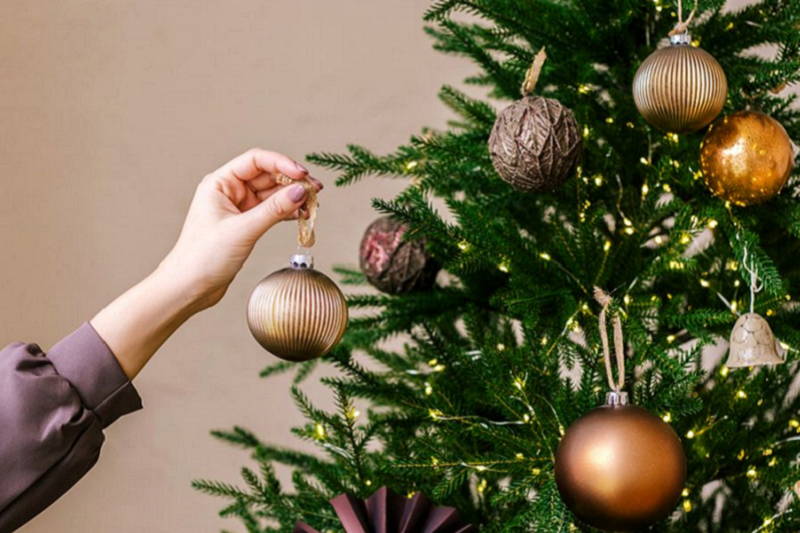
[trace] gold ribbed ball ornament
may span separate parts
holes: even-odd
[[[760,112],[747,110],[726,116],[714,123],[707,133],[701,146],[700,161],[704,181],[713,194],[736,205],[747,206],[765,202],[777,195],[786,183],[793,169],[795,155],[793,143],[781,123]]]
[[[247,320],[251,333],[263,348],[281,359],[296,362],[308,361],[325,355],[340,341],[346,329],[348,318],[347,304],[341,291],[333,281],[324,274],[313,269],[313,260],[309,255],[299,254],[292,257],[289,267],[275,272],[263,279],[255,288],[248,303]]]
[[[562,499],[577,517],[592,527],[607,531],[625,532],[643,529],[670,515],[679,500],[687,476],[687,462],[681,442],[674,430],[660,418],[642,408],[627,404],[627,395],[623,392],[611,392],[608,397],[607,404],[590,412],[571,425],[558,446],[555,458],[555,480]]]
[[[721,66],[708,52],[691,45],[691,38],[687,32],[671,36],[669,46],[656,51],[646,58],[636,73],[633,82],[633,97],[638,110],[648,123],[661,130],[681,134],[694,132],[711,123],[722,111],[727,95],[727,79]]]

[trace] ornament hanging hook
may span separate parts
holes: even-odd
[[[744,243],[743,256],[743,262],[742,267],[750,276],[750,314],[754,313],[754,307],[755,295],[764,288],[763,281],[759,286],[758,281],[758,267],[757,269],[755,258],[751,257],[750,266],[747,262],[748,258],[748,252],[747,245]]]
[[[606,326],[606,315],[612,301],[611,296],[598,287],[594,287],[594,299],[602,306],[602,310],[599,316],[599,326],[603,350],[608,383],[610,387],[615,393],[619,394],[625,383],[625,361],[624,346],[621,320],[618,313],[615,314],[613,320],[616,362],[618,375],[616,382],[614,380],[608,336]]]
[[[528,96],[532,94],[536,86],[544,64],[547,58],[546,50],[544,46],[537,53],[531,66],[527,72],[521,89],[523,97]]]
[[[685,21],[683,19],[683,11],[682,0],[678,0],[678,22],[674,28],[667,34],[671,37],[687,33],[689,26],[696,14],[698,6],[698,0],[695,0],[693,9]]]

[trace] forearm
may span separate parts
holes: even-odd
[[[205,307],[194,295],[192,286],[184,281],[184,278],[163,265],[142,281],[119,297],[101,311],[91,320],[91,324],[100,336],[108,345],[128,378],[133,379],[165,341],[187,320]]]

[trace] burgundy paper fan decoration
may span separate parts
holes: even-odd
[[[395,493],[387,487],[382,487],[364,502],[348,494],[343,494],[330,501],[346,533],[464,533],[473,531],[472,527],[463,523],[455,509],[451,507],[436,507],[423,493],[417,493],[409,499]],[[297,522],[293,533],[319,533],[318,531],[302,522]]]

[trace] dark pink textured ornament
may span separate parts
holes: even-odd
[[[526,96],[512,104],[500,113],[494,125],[489,141],[489,147],[495,169],[502,179],[521,192],[533,191],[537,192],[553,190],[563,184],[575,171],[580,161],[582,150],[582,139],[579,127],[571,111],[556,100],[532,96]]]
[[[382,487],[365,501],[348,494],[343,494],[330,501],[340,521],[345,533],[465,533],[473,531],[472,527],[463,523],[455,509],[451,507],[436,507],[423,493],[417,493],[409,499],[395,493],[387,487]],[[302,522],[297,522],[293,533],[319,533],[318,531]]]
[[[368,282],[383,292],[390,294],[401,294],[421,290],[429,290],[434,284],[436,276],[440,268],[427,251],[424,239],[412,240],[403,240],[408,227],[388,217],[381,217],[373,222],[367,229],[360,244],[360,267]]]

